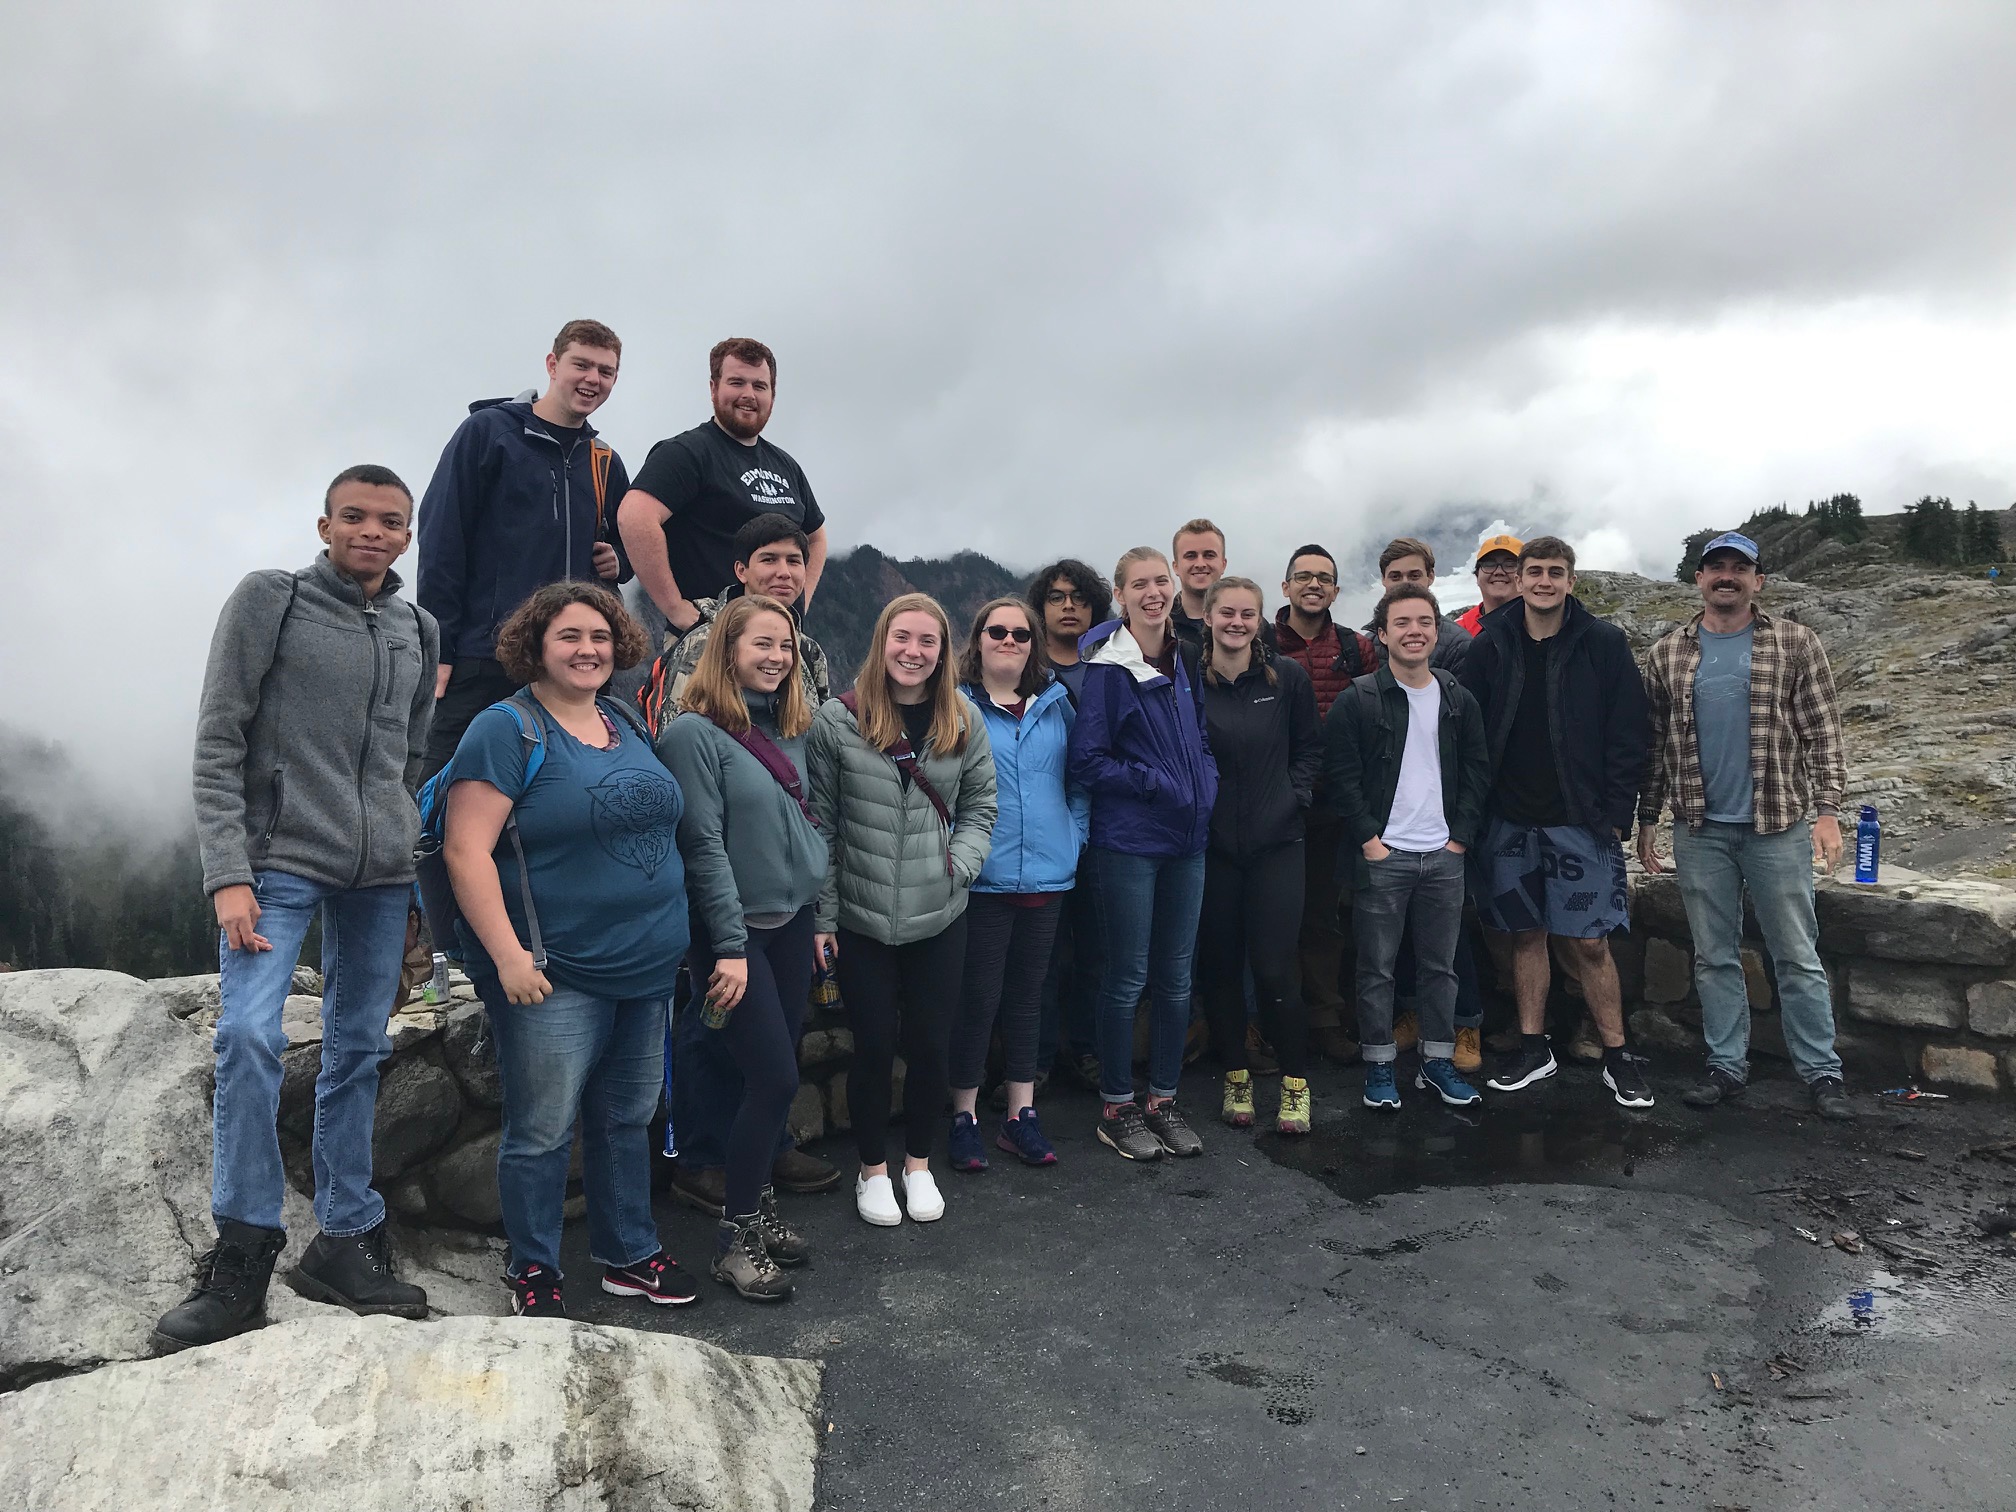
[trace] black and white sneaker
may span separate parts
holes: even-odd
[[[1204,1148],[1201,1139],[1188,1124],[1172,1099],[1158,1105],[1151,1105],[1143,1112],[1143,1121],[1147,1129],[1170,1156],[1191,1157],[1202,1155]]]
[[[1535,1049],[1528,1049],[1523,1046],[1509,1057],[1486,1083],[1488,1089],[1500,1092],[1519,1091],[1557,1074],[1558,1066],[1550,1047],[1544,1045]]]
[[[504,1279],[512,1294],[513,1314],[526,1317],[566,1319],[567,1315],[564,1303],[561,1275],[540,1265],[532,1263],[522,1274],[514,1276],[507,1273]]]
[[[1613,1061],[1607,1059],[1602,1078],[1604,1083],[1612,1092],[1617,1103],[1626,1108],[1647,1108],[1654,1105],[1655,1100],[1637,1061],[1619,1054]]]
[[[1164,1145],[1147,1127],[1138,1104],[1129,1102],[1117,1105],[1107,1105],[1098,1121],[1097,1138],[1126,1159],[1138,1161],[1158,1161],[1164,1153]]]

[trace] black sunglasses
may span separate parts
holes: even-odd
[[[991,624],[985,627],[984,633],[991,639],[998,642],[1012,638],[1017,645],[1028,644],[1032,639],[1032,633],[1027,627],[1012,627],[996,624]]]

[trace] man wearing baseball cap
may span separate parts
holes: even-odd
[[[1473,572],[1481,597],[1480,603],[1471,607],[1456,617],[1456,622],[1473,636],[1478,633],[1484,616],[1519,597],[1519,556],[1524,544],[1518,537],[1502,534],[1488,538],[1478,548],[1473,559]]]
[[[1638,802],[1638,855],[1648,872],[1662,871],[1655,834],[1663,799],[1670,798],[1675,821],[1673,855],[1694,948],[1694,971],[1708,1052],[1705,1079],[1682,1096],[1691,1107],[1708,1108],[1740,1097],[1746,1089],[1749,1004],[1741,957],[1743,902],[1747,890],[1775,970],[1784,1039],[1817,1112],[1830,1120],[1854,1117],[1841,1078],[1828,980],[1817,950],[1813,864],[1832,872],[1841,860],[1842,839],[1837,816],[1845,782],[1845,757],[1837,693],[1824,648],[1811,628],[1770,615],[1754,603],[1765,579],[1756,542],[1729,531],[1704,544],[1695,577],[1705,608],[1652,647],[1645,671],[1652,734]]]

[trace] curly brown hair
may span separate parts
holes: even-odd
[[[561,581],[537,589],[507,619],[496,636],[495,657],[512,680],[528,685],[544,675],[543,644],[546,632],[557,615],[570,605],[581,604],[601,615],[612,629],[614,669],[620,671],[636,666],[650,654],[646,633],[616,595],[604,588],[583,581]]]

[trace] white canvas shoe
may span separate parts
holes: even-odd
[[[910,1219],[920,1222],[932,1222],[941,1218],[945,1210],[944,1202],[931,1171],[926,1170],[904,1172],[905,1203]]]
[[[873,1225],[886,1227],[900,1225],[903,1215],[894,1196],[893,1184],[887,1173],[870,1178],[857,1176],[856,1189],[857,1212],[863,1220]]]

